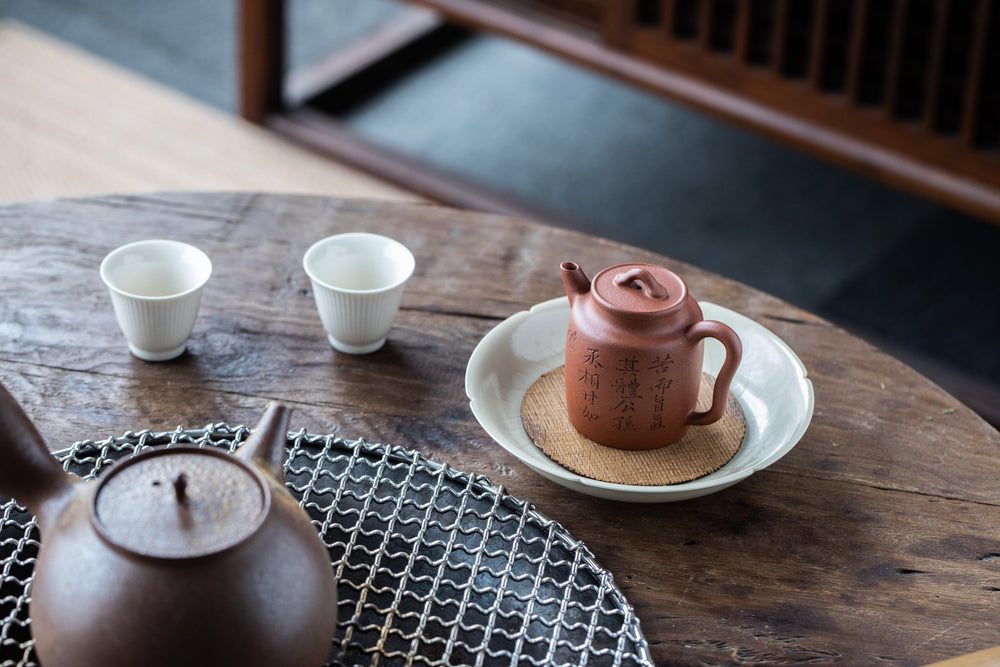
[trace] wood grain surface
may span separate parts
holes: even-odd
[[[653,253],[564,230],[435,206],[302,196],[205,193],[109,197],[0,206],[0,380],[23,405],[53,449],[142,429],[196,428],[212,422],[253,424],[270,398],[293,405],[292,428],[401,445],[468,472],[485,474],[510,493],[531,502],[588,546],[635,607],[656,662],[666,665],[739,664],[925,664],[1000,644],[995,618],[1000,596],[1000,435],[968,408],[898,361],[825,321],[746,286]],[[492,441],[472,417],[464,391],[465,364],[482,336],[505,317],[563,293],[559,263],[573,259],[589,272],[626,260],[665,264],[685,277],[694,296],[748,315],[786,341],[804,362],[815,388],[815,417],[801,442],[782,460],[722,493],[682,503],[635,506],[578,495],[538,476]],[[155,236],[191,242],[206,251],[215,263],[187,354],[170,363],[146,363],[129,355],[97,271],[104,254],[122,243]],[[337,354],[326,341],[300,259],[313,240],[356,229],[388,234],[412,248],[418,263],[387,345],[371,356]]]

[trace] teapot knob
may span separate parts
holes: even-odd
[[[641,289],[648,298],[659,300],[664,300],[670,297],[666,288],[660,283],[656,279],[648,270],[641,268],[634,268],[628,271],[616,274],[613,279],[613,283],[617,286],[626,288]]]

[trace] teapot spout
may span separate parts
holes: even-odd
[[[280,481],[284,481],[283,466],[285,454],[285,446],[287,438],[287,428],[292,408],[277,402],[273,401],[267,407],[263,415],[257,424],[252,434],[240,449],[238,456],[244,460],[261,467]]]
[[[72,490],[74,485],[72,479],[51,454],[42,437],[18,402],[4,387],[0,384],[0,462],[0,493],[18,500],[37,516],[44,531],[49,522],[49,518],[57,514],[62,502]]]
[[[571,306],[575,303],[576,299],[590,291],[591,283],[579,265],[571,261],[566,261],[561,264],[561,268],[563,281]]]

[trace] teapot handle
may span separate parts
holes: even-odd
[[[49,451],[39,432],[13,396],[0,383],[0,484],[0,493],[15,499],[26,506],[38,516],[46,500],[60,495],[72,486],[73,481]]]
[[[687,339],[693,344],[709,336],[722,342],[726,352],[725,360],[715,380],[712,404],[708,411],[701,412],[691,412],[684,423],[691,425],[707,425],[718,421],[722,416],[726,407],[730,385],[741,360],[742,354],[742,344],[740,338],[732,328],[718,321],[702,320],[691,326],[687,332]]]

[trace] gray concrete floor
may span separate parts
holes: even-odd
[[[988,390],[1000,386],[1000,312],[996,296],[1000,283],[1000,228],[903,193],[511,42],[485,37],[473,39],[356,108],[345,118],[360,135],[561,212],[578,229],[667,254],[759,287],[867,336],[950,387],[952,372]],[[0,0],[0,17],[14,17],[230,112],[235,109],[235,3],[197,0]],[[291,0],[291,55],[293,62],[305,62],[369,29],[400,8],[387,0]]]

